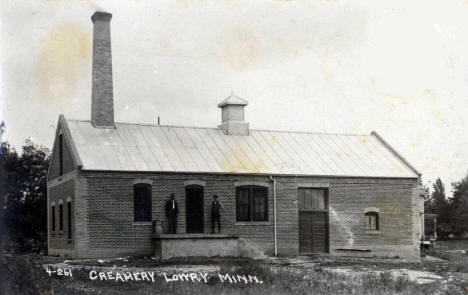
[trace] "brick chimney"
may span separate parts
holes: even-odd
[[[107,128],[115,128],[114,123],[113,89],[112,68],[110,24],[112,16],[110,13],[102,12],[95,12],[91,18],[94,25],[93,32],[93,50],[92,73],[92,101],[91,120],[94,126],[94,127]]]
[[[219,126],[223,131],[226,135],[249,135],[249,123],[245,121],[244,110],[245,106],[247,106],[248,102],[232,94],[232,95],[227,98],[218,104],[218,106],[222,111],[222,122]]]

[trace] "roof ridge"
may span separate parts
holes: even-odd
[[[173,125],[162,125],[147,123],[139,123],[121,122],[115,122],[115,124],[135,125],[144,126],[164,127],[183,128],[202,129],[214,129],[218,130],[220,128],[215,127],[193,126]],[[71,121],[84,122],[91,123],[91,121],[89,120],[69,119],[67,119],[67,121]]]
[[[114,122],[117,124],[135,125],[144,126],[164,127],[178,128],[182,128],[201,129],[207,129],[222,130],[216,127],[212,127],[200,126],[202,127],[195,126],[191,126],[173,125],[163,125],[144,123],[136,123],[118,122]]]
[[[369,136],[369,134],[362,134],[342,133],[337,133],[329,132],[331,133],[323,132],[303,131],[284,130],[280,130],[262,129],[252,129],[250,130],[257,131],[277,132],[292,133],[302,133],[309,134],[328,135],[337,135],[356,136]]]
[[[262,132],[264,131],[269,132],[292,133],[310,134],[325,135],[333,135],[354,136],[371,136],[368,134],[362,134],[344,133],[322,132],[305,131],[283,130],[261,129],[250,129],[250,131],[258,131]],[[115,124],[135,125],[144,126],[164,127],[177,128],[205,129],[218,130],[222,130],[217,127],[196,126],[178,125],[159,125],[155,123],[154,124],[150,123],[142,123],[120,122],[115,122]],[[88,122],[91,123],[90,120],[68,119],[66,120],[68,121]]]

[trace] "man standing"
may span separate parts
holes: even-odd
[[[218,200],[218,196],[214,194],[213,199],[213,200],[211,204],[211,218],[212,230],[212,234],[214,234],[215,224],[217,222],[219,234],[220,232],[221,234],[220,217],[220,213],[221,209],[224,209],[222,205]]]
[[[176,194],[172,193],[170,195],[170,199],[166,202],[166,206],[165,211],[166,209],[166,217],[168,218],[169,228],[169,233],[176,234],[177,222],[177,217],[179,213],[178,205],[175,199],[175,195]]]

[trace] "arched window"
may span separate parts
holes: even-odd
[[[134,185],[134,222],[147,222],[152,220],[151,214],[152,210],[151,198],[151,185],[143,183],[139,183]]]
[[[379,213],[377,212],[371,211],[365,213],[366,225],[366,230],[379,230]]]
[[[51,208],[51,230],[54,231],[56,230],[56,226],[55,223],[56,225],[55,209],[55,205],[52,205]]]
[[[63,138],[62,134],[60,134],[58,139],[58,143],[59,147],[58,146],[59,152],[59,160],[58,158],[59,166],[59,176],[62,176],[63,174]]]
[[[254,186],[242,186],[236,188],[236,221],[268,221],[268,190],[266,187]]]
[[[68,239],[72,239],[72,214],[71,201],[68,201],[67,204],[67,217],[68,235]]]
[[[63,231],[63,205],[61,202],[59,205],[59,230],[62,231]]]

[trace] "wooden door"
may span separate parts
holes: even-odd
[[[329,253],[328,244],[328,208],[327,191],[326,189],[306,188],[300,188],[298,193],[299,225],[299,253]]]
[[[203,188],[199,186],[187,186],[186,189],[186,233],[204,233],[204,219],[203,192]]]

